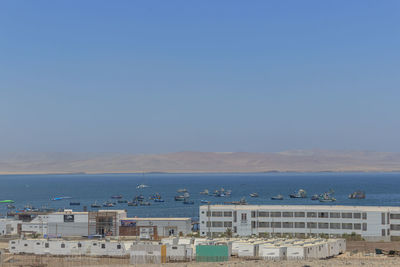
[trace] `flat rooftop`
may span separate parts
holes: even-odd
[[[227,204],[227,205],[200,205],[200,209],[207,210],[209,206],[211,209],[232,210],[290,210],[305,211],[312,210],[317,211],[319,210],[324,211],[329,210],[352,211],[377,211],[388,212],[386,211],[395,212],[400,212],[400,207],[396,206],[355,206],[333,205],[232,205]]]

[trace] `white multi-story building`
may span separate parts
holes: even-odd
[[[200,207],[200,236],[215,236],[224,233],[229,227],[235,236],[244,236],[257,235],[265,233],[271,235],[300,235],[307,236],[325,234],[336,236],[354,233],[369,241],[378,240],[388,241],[394,237],[400,237],[400,207],[358,206],[296,205],[204,205]]]

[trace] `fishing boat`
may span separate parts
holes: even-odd
[[[279,195],[271,197],[272,200],[283,200],[284,199],[282,195],[279,194]]]
[[[15,209],[15,206],[11,204],[8,204],[7,207],[7,209]]]
[[[142,206],[150,206],[151,204],[151,203],[146,201],[143,201],[139,202],[139,205]]]
[[[162,199],[161,195],[158,193],[156,193],[148,199],[153,200]]]
[[[252,193],[251,192],[250,197],[259,197],[258,193],[254,193],[256,192]]]
[[[319,200],[320,196],[321,195],[315,194],[311,197],[311,200]]]
[[[1,200],[0,203],[15,203],[15,201],[11,200]]]
[[[181,193],[187,192],[187,189],[185,188],[181,189],[176,190],[178,191],[176,192]]]
[[[142,189],[147,188],[150,186],[143,184],[138,184],[136,188],[138,189]]]
[[[114,207],[115,205],[116,204],[108,201],[104,203],[103,206],[104,207]]]
[[[93,202],[91,205],[92,208],[99,208],[102,206],[99,204],[97,204],[96,200],[94,204]]]
[[[138,195],[140,196],[137,196],[133,199],[139,201],[142,201],[146,198],[142,195]]]
[[[221,190],[215,190],[214,192],[214,196],[217,197],[226,197],[227,195],[224,188],[219,189]]]
[[[110,197],[113,199],[122,199],[122,195],[114,195]]]
[[[185,199],[186,198],[182,195],[177,195],[179,196],[175,196],[174,199],[176,201],[184,201]]]
[[[130,206],[138,206],[138,203],[136,202],[128,202],[127,205]]]
[[[331,195],[331,193],[326,192],[320,195],[322,196],[319,197],[319,201],[322,202],[333,202],[337,200]]]
[[[125,200],[124,200],[120,199],[122,200],[117,200],[117,204],[118,203],[122,204],[120,203],[126,203],[129,201]]]
[[[185,199],[183,203],[184,204],[193,205],[194,203],[194,201],[186,199]]]
[[[166,202],[164,200],[160,198],[161,199],[154,199],[154,202]]]
[[[201,195],[209,195],[209,193],[208,189],[203,190],[205,191],[200,192]]]
[[[51,200],[56,201],[67,199],[71,199],[73,197],[66,196],[62,196],[60,197],[55,197]]]
[[[247,202],[245,198],[244,197],[240,199],[240,201],[225,202],[225,203],[237,205],[247,205]]]
[[[79,206],[80,204],[80,202],[70,202],[70,206]]]
[[[292,198],[306,198],[307,196],[306,191],[302,189],[301,189],[296,193],[294,193],[289,195],[291,199]]]
[[[366,192],[362,191],[358,190],[360,191],[356,191],[350,194],[349,194],[348,198],[351,199],[365,199],[366,195],[365,197],[365,193]]]
[[[210,204],[211,202],[207,200],[202,200],[199,202],[203,203]]]

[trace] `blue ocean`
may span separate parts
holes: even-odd
[[[87,206],[88,210],[94,210],[89,206],[95,202],[101,204],[110,200],[112,195],[122,195],[124,199],[131,201],[136,195],[143,195],[147,198],[158,192],[166,202],[159,203],[151,201],[151,206],[129,206],[125,203],[118,204],[110,209],[126,209],[129,217],[185,217],[198,218],[198,206],[202,205],[201,200],[206,200],[214,204],[240,200],[243,196],[251,204],[349,205],[400,206],[400,173],[240,173],[218,174],[178,174],[149,173],[145,174],[116,174],[48,175],[0,175],[0,200],[10,199],[15,201],[14,206],[18,209],[22,209],[25,205],[29,204],[37,208],[45,207],[56,208],[71,208],[77,211],[83,210],[83,206]],[[338,201],[331,203],[321,203],[310,199],[311,195],[325,192],[334,189],[334,196]],[[194,205],[186,205],[173,199],[178,194],[176,190],[186,188],[190,194],[190,199],[194,201]],[[233,192],[230,197],[223,197],[205,196],[198,193],[207,188],[210,193],[222,187]],[[304,199],[292,199],[287,196],[299,189],[305,189],[310,198]],[[362,190],[366,192],[366,198],[361,200],[348,199],[348,195],[355,190]],[[7,212],[6,204],[0,204],[0,213],[4,216]],[[271,200],[271,197],[279,194],[283,195],[285,200]],[[51,199],[60,196],[68,196],[73,198],[56,201]],[[142,183],[150,186],[143,189],[136,189],[137,185]],[[259,198],[250,198],[249,193],[258,192]],[[80,202],[81,206],[70,206],[70,202]]]

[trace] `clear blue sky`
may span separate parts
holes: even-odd
[[[1,152],[34,151],[155,153],[191,150],[200,151],[235,151],[266,152],[299,149],[316,149],[400,151],[400,0],[372,1],[296,1],[184,1],[8,1],[0,1],[0,148]]]

